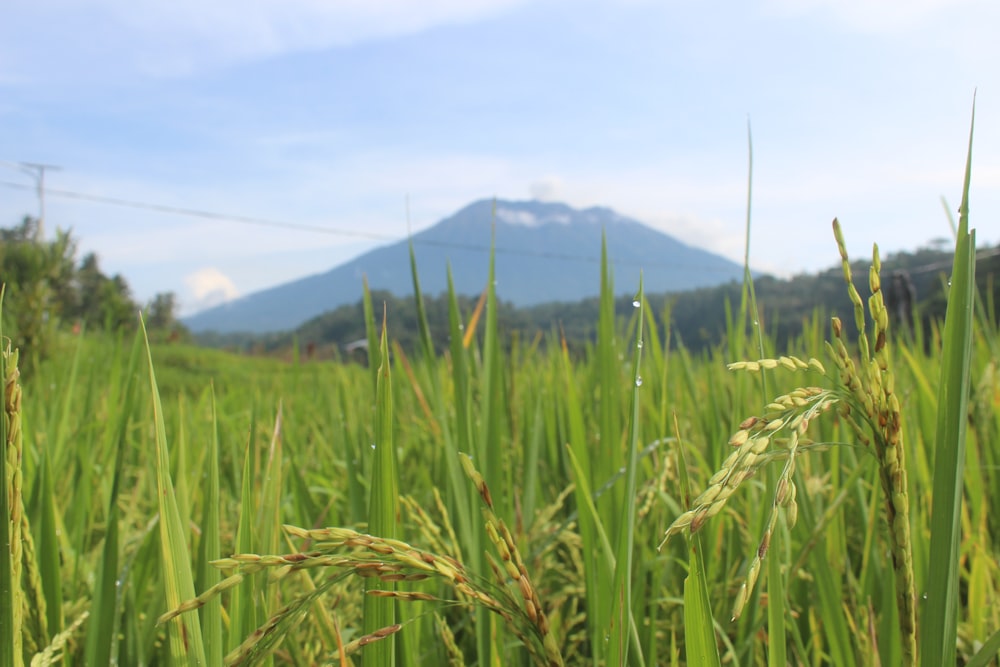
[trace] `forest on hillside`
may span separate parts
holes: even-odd
[[[204,345],[257,354],[290,354],[296,347],[303,356],[325,358],[346,356],[364,360],[365,325],[361,294],[356,302],[330,311],[308,321],[292,331],[262,335],[236,334],[199,334],[195,340]],[[843,289],[843,271],[839,266],[814,274],[804,274],[785,279],[764,275],[754,281],[765,330],[780,349],[801,332],[804,324],[819,315],[851,313],[853,307]],[[937,248],[923,248],[882,258],[885,294],[895,325],[906,330],[918,325],[928,331],[933,322],[944,318],[945,291],[951,266],[951,253]],[[734,283],[679,293],[646,294],[661,329],[669,325],[672,341],[698,352],[724,343],[732,307],[740,303],[743,284]],[[512,335],[528,342],[537,338],[543,343],[552,331],[565,339],[570,349],[581,349],[595,341],[599,302],[596,297],[571,303],[550,303],[520,309],[501,301],[498,311],[499,326],[508,341]],[[414,298],[377,290],[372,292],[372,303],[386,305],[390,335],[408,352],[418,345],[418,315]],[[996,278],[1000,268],[1000,247],[984,247],[978,252],[977,283],[990,319],[997,321],[995,307],[1000,287]],[[448,294],[424,295],[424,308],[436,348],[442,351],[448,346]],[[632,309],[632,286],[616,285],[616,312],[626,318]],[[458,295],[458,305],[467,318],[474,312],[479,295]],[[851,263],[855,276],[867,276],[870,260]]]

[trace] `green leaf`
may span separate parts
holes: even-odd
[[[195,597],[189,552],[169,470],[169,457],[163,411],[156,380],[151,351],[144,323],[141,323],[146,348],[154,415],[157,484],[160,518],[159,524],[161,544],[161,552],[167,609],[177,608],[184,601]],[[206,660],[200,624],[197,611],[174,618],[168,622],[168,629],[171,657],[176,664],[195,665],[206,665]]]
[[[117,590],[119,575],[119,532],[120,528],[119,495],[126,451],[128,447],[128,431],[135,393],[135,377],[140,357],[140,339],[136,335],[125,374],[125,383],[116,427],[114,433],[115,461],[111,494],[108,501],[107,526],[102,553],[98,566],[93,601],[87,627],[85,654],[87,665],[109,665],[112,661],[112,648],[116,634],[117,618],[120,612]],[[45,573],[42,580],[44,585],[49,573]]]
[[[920,663],[927,667],[955,664],[959,598],[959,543],[961,531],[961,515],[972,344],[972,330],[975,281],[975,233],[968,228],[968,199],[971,176],[972,132],[971,127],[954,261],[950,283],[943,339],[941,375],[939,385],[929,552],[926,592],[921,601]]]
[[[254,528],[254,519],[253,482],[254,476],[253,453],[255,419],[251,417],[248,441],[244,451],[244,462],[242,474],[240,505],[240,513],[236,536],[236,553],[257,553],[257,541]],[[256,595],[257,586],[253,578],[247,578],[232,590],[229,613],[231,620],[227,645],[229,649],[233,650],[240,646],[246,636],[256,629],[263,616],[258,610]]]
[[[211,434],[207,456],[208,469],[206,494],[205,492],[201,523],[202,532],[197,563],[197,589],[201,591],[208,590],[222,579],[218,570],[210,565],[210,561],[221,557],[220,518],[219,508],[220,504],[219,431],[214,384],[210,388],[212,417]],[[207,664],[211,667],[221,667],[224,651],[222,616],[222,599],[217,596],[208,601],[201,611],[202,627],[206,650]]]
[[[368,533],[393,540],[398,534],[399,490],[395,448],[393,438],[392,392],[389,354],[386,331],[386,316],[384,311],[379,347],[381,363],[378,369],[376,388],[376,417],[374,450],[372,457],[369,520]],[[364,599],[363,631],[367,635],[396,624],[395,598],[366,595]],[[388,639],[371,643],[365,649],[365,662],[383,667],[392,667],[395,663],[395,641]],[[375,577],[366,578],[366,591],[395,591],[395,584]]]
[[[684,632],[687,664],[708,667],[719,667],[721,663],[715,633],[715,621],[712,613],[704,562],[702,540],[700,534],[689,535],[691,557],[689,561],[689,571],[684,583]],[[689,508],[691,499],[690,479],[684,452],[684,447],[675,415],[674,424],[678,472],[685,510]]]
[[[632,573],[635,532],[638,457],[641,446],[639,433],[640,427],[639,409],[642,380],[641,373],[644,296],[641,272],[640,274],[639,289],[634,301],[638,309],[636,320],[636,335],[633,352],[631,397],[628,423],[627,456],[625,467],[626,484],[619,525],[617,543],[615,573],[612,596],[612,609],[608,658],[612,664],[624,665],[628,663],[630,637],[634,627],[632,613]],[[636,642],[635,662],[640,665],[644,664],[641,646]]]

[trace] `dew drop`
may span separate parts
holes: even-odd
[[[637,300],[633,300],[632,304],[634,308],[638,308],[640,305],[640,301],[636,299]]]
[[[643,381],[641,377],[636,377],[635,381],[635,385],[638,387],[642,385]]]
[[[637,342],[637,348],[641,349],[643,346],[643,342],[644,341],[640,340],[638,341]]]
[[[376,444],[374,443],[373,442],[370,446],[372,450],[375,450],[376,448]]]

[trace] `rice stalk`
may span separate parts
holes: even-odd
[[[496,584],[470,572],[456,559],[422,550],[400,540],[369,535],[347,528],[306,529],[285,525],[285,531],[292,537],[306,540],[311,546],[309,551],[276,555],[238,554],[212,562],[215,567],[232,573],[220,583],[196,597],[190,598],[159,618],[160,624],[201,608],[226,591],[235,588],[248,577],[267,571],[272,582],[286,579],[291,573],[334,568],[341,571],[328,578],[314,590],[297,596],[287,605],[275,613],[237,646],[226,658],[226,665],[241,664],[259,659],[275,648],[312,604],[335,583],[351,575],[385,584],[422,581],[431,579],[445,583],[455,592],[457,599],[447,600],[419,591],[369,588],[366,596],[387,602],[402,601],[474,604],[498,615],[525,645],[538,664],[553,667],[561,666],[563,662],[547,619],[515,542],[506,526],[486,505],[487,529],[500,556],[501,564],[494,563]],[[345,652],[349,653],[392,635],[401,629],[400,623],[392,623],[366,632],[358,639],[344,645]],[[469,469],[485,502],[490,498],[488,488],[474,469]]]
[[[23,606],[23,631],[25,655],[33,655],[49,642],[49,634],[46,614],[47,610],[41,575],[38,565],[38,556],[33,536],[28,523],[27,514],[22,514],[22,525],[21,534],[23,542],[23,584],[25,589],[22,596]]]
[[[23,627],[24,597],[21,585],[23,551],[22,538],[24,512],[21,490],[22,477],[21,388],[19,382],[18,349],[11,350],[10,340],[3,340],[0,329],[0,376],[3,382],[3,415],[0,421],[0,460],[3,466],[3,473],[0,477],[0,667],[18,667],[24,664],[22,631]],[[0,304],[2,304],[2,291],[0,291]]]
[[[30,663],[30,667],[48,667],[59,663],[65,656],[63,652],[67,644],[89,617],[89,612],[84,611],[75,619],[73,623],[54,637],[49,645],[44,648],[41,652],[35,654]]]
[[[903,665],[914,665],[916,661],[916,599],[912,557],[913,547],[910,535],[909,498],[900,402],[895,390],[895,376],[890,365],[888,329],[889,317],[882,293],[880,273],[881,264],[877,244],[873,249],[873,258],[869,273],[870,296],[868,300],[868,309],[873,325],[871,341],[866,333],[864,307],[860,296],[853,284],[850,265],[841,228],[838,221],[834,220],[833,227],[841,257],[844,277],[855,312],[860,354],[859,365],[855,365],[843,341],[843,328],[839,318],[833,318],[832,327],[834,342],[828,346],[838,368],[842,387],[841,413],[860,441],[870,447],[878,462],[895,582]]]

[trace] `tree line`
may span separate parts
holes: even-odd
[[[104,274],[94,252],[77,261],[77,242],[69,232],[60,230],[51,241],[41,238],[38,220],[26,216],[18,226],[0,229],[0,283],[4,284],[3,333],[24,351],[26,368],[49,352],[57,331],[133,331],[141,308],[151,337],[162,339],[190,339],[190,334],[177,319],[177,301],[173,292],[158,293],[148,304],[137,303],[124,276]],[[786,279],[765,275],[754,279],[763,326],[781,350],[818,317],[839,314],[849,327],[853,308],[845,294],[840,266],[815,274],[805,274]],[[258,335],[242,334],[201,334],[193,339],[200,344],[251,353],[287,355],[297,349],[301,356],[366,358],[363,352],[353,352],[366,337],[361,295],[356,302],[324,313],[287,332]],[[891,255],[883,260],[883,288],[897,331],[926,331],[944,316],[951,254],[939,246]],[[669,327],[672,341],[696,352],[726,343],[744,287],[736,282],[685,292],[646,295],[661,331]],[[595,340],[599,306],[596,297],[570,303],[550,303],[520,308],[501,300],[497,319],[506,339],[547,342],[552,334],[565,341],[571,350],[583,350]],[[386,303],[392,337],[409,353],[419,345],[417,312],[413,297],[373,291],[373,303]],[[1000,266],[1000,248],[982,248],[976,274],[985,316],[995,324],[1000,284],[995,278]],[[435,344],[441,352],[448,347],[448,297],[443,295],[425,295],[424,308]],[[858,289],[866,297],[868,262],[854,262],[853,269]],[[633,311],[631,292],[616,299],[616,313],[624,319]],[[458,296],[459,308],[467,319],[475,307],[478,295]]]
[[[143,308],[147,329],[166,336],[187,334],[176,318],[176,297],[170,292],[157,294],[148,304],[139,304],[133,297],[127,281],[119,274],[109,276],[102,271],[96,254],[88,253],[77,261],[78,242],[68,231],[58,230],[51,241],[42,237],[39,220],[27,216],[19,224],[9,228],[0,228],[0,282],[3,286],[3,332],[22,350],[24,370],[50,352],[54,337],[60,331],[102,330],[111,332],[134,329],[138,325],[137,313]]]
[[[853,308],[844,289],[842,268],[837,266],[815,274],[804,274],[785,279],[765,275],[754,278],[762,325],[779,349],[784,349],[810,325],[828,325],[830,315],[838,314],[849,329],[853,327]],[[893,331],[905,334],[928,334],[934,322],[943,321],[951,253],[938,247],[894,254],[882,260],[883,292],[893,320]],[[287,355],[297,349],[301,356],[340,357],[356,355],[363,360],[365,354],[351,351],[364,346],[365,326],[361,295],[355,303],[340,307],[309,320],[292,331],[259,335],[241,334],[200,334],[195,338],[202,344],[250,353]],[[733,283],[685,292],[646,295],[661,332],[669,326],[673,342],[697,353],[727,342],[742,294],[742,283]],[[515,336],[523,341],[550,340],[549,333],[564,339],[571,350],[581,350],[596,340],[599,305],[596,297],[570,303],[551,303],[519,308],[501,300],[498,309],[498,325],[509,343]],[[372,293],[373,304],[386,303],[391,336],[408,352],[417,349],[419,332],[416,305],[412,296],[398,296],[378,289]],[[995,278],[1000,268],[1000,248],[984,248],[977,263],[977,281],[989,321],[998,322],[994,306],[1000,285]],[[424,297],[424,308],[434,342],[441,353],[449,346],[448,297],[444,294]],[[863,297],[867,299],[869,262],[861,261],[852,264],[855,283]],[[633,311],[631,291],[616,299],[616,315],[626,319]],[[466,319],[473,312],[478,296],[458,296],[459,306]]]

